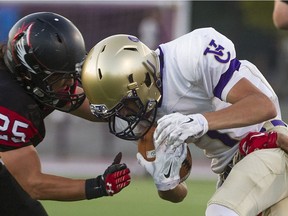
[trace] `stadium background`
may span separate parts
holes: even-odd
[[[40,1],[16,1],[0,1],[0,40],[7,41],[7,31],[14,21],[27,14],[39,11],[52,11],[63,15],[70,19],[79,29],[82,33],[86,42],[87,52],[100,40],[113,34],[124,33],[136,35],[144,40],[153,35],[154,41],[161,43],[171,40],[196,28],[211,26],[230,38],[234,42],[238,55],[238,59],[246,59],[255,63],[274,88],[280,99],[284,120],[288,121],[287,100],[288,89],[287,85],[288,51],[288,32],[277,30],[273,25],[272,19],[273,1],[144,1]],[[118,139],[109,134],[107,124],[91,123],[59,112],[55,113],[46,119],[47,131],[45,140],[38,148],[44,171],[61,175],[78,176],[92,176],[103,171],[119,151],[123,151],[123,159],[131,168],[133,174],[139,176],[146,176],[145,172],[137,163],[135,157],[137,148],[134,143]],[[191,145],[193,161],[191,179],[210,179],[215,180],[216,176],[209,170],[209,162],[203,155],[201,151]],[[144,34],[140,29],[140,25],[146,25]],[[155,48],[152,43],[150,48]]]

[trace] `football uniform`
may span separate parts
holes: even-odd
[[[27,94],[15,79],[13,79],[9,71],[0,70],[0,87],[2,94],[0,100],[0,117],[1,121],[0,140],[0,151],[5,151],[23,147],[28,145],[32,145],[37,146],[43,139],[45,135],[45,128],[43,120],[52,110],[47,108],[40,107],[40,106],[31,95]]]
[[[51,108],[43,107],[36,102],[33,97],[26,93],[16,80],[13,78],[11,73],[0,67],[0,89],[2,93],[0,99],[0,151],[7,151],[31,145],[37,146],[43,139],[45,135],[45,128],[43,120],[47,115],[53,111]],[[1,162],[0,165],[0,203],[1,201],[0,210],[0,215],[21,215],[26,216],[37,215],[46,216],[47,214],[40,202],[31,198],[21,187]]]
[[[246,78],[271,99],[275,106],[277,111],[277,120],[272,122],[276,125],[280,125],[286,128],[286,124],[281,121],[281,112],[277,96],[269,84],[257,68],[249,61],[237,59],[234,44],[227,38],[212,28],[201,28],[193,31],[168,43],[161,44],[156,51],[160,59],[160,68],[162,80],[162,97],[159,109],[158,108],[157,119],[165,115],[175,112],[179,112],[183,114],[193,114],[217,111],[231,105],[226,100],[228,93],[240,79]],[[287,196],[288,190],[281,189],[279,190],[279,186],[287,185],[287,159],[285,153],[279,149],[258,151],[249,155],[238,163],[232,170],[225,182],[211,199],[210,203],[220,204],[232,209],[240,215],[256,215],[279,201]],[[263,127],[264,123],[244,127],[213,131],[209,131],[202,137],[197,140],[188,140],[188,143],[192,142],[204,151],[205,155],[211,159],[211,167],[212,171],[218,174],[222,174],[230,163],[238,149],[239,140],[245,137],[250,131],[261,131]],[[254,189],[259,186],[256,183],[266,174],[270,180],[262,184],[259,190]],[[279,193],[270,194],[277,189]],[[269,193],[269,198],[264,195]],[[279,175],[276,181],[275,175]],[[273,162],[275,159],[278,163]]]

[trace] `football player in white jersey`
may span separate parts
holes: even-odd
[[[287,126],[281,119],[281,114],[277,96],[269,84],[257,68],[249,61],[237,59],[234,44],[229,39],[212,28],[200,28],[170,42],[160,45],[156,51],[152,51],[135,36],[127,35],[114,35],[99,42],[89,53],[83,66],[82,75],[83,88],[91,104],[91,110],[98,117],[108,120],[110,131],[118,137],[128,140],[137,140],[144,136],[153,125],[157,125],[154,135],[154,142],[156,149],[156,160],[148,163],[138,152],[137,157],[139,162],[151,174],[158,189],[160,198],[174,202],[180,202],[187,195],[187,188],[185,183],[180,183],[179,174],[181,163],[173,161],[170,156],[163,157],[159,146],[166,146],[170,155],[173,149],[182,160],[181,151],[175,151],[188,143],[193,143],[203,150],[206,156],[211,159],[211,170],[219,175],[218,189],[209,202],[206,212],[206,216],[233,216],[237,215],[246,216],[255,216],[288,196],[287,179],[287,154],[280,148],[274,148],[281,145],[287,141]],[[171,160],[174,165],[169,178],[165,179],[163,176],[169,164],[166,160]],[[233,161],[239,153],[239,147],[241,153],[246,156],[231,169]],[[261,148],[271,148],[253,152],[253,150]],[[275,129],[279,132],[269,132]]]

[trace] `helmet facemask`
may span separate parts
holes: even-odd
[[[137,94],[135,90],[130,93],[133,95],[123,99],[118,103],[116,107],[109,111],[108,112],[104,105],[95,105],[91,104],[92,113],[96,116],[100,118],[108,119],[110,132],[116,136],[122,139],[129,140],[137,140],[144,136],[147,133],[154,123],[156,116],[157,112],[158,102],[155,100],[148,101],[145,106],[141,101]]]
[[[33,88],[33,93],[34,97],[36,97],[38,101],[46,105],[61,111],[68,112],[72,111],[78,108],[82,104],[86,97],[84,93],[80,93],[74,94],[75,90],[78,84],[81,83],[80,76],[78,72],[70,72],[72,73],[65,72],[61,72],[49,72],[46,77],[43,78],[41,77],[38,83],[40,83],[43,85],[38,85]],[[58,92],[53,90],[53,86],[60,82],[66,82],[64,81],[73,79],[73,85],[62,90]]]

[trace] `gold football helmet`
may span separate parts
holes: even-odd
[[[120,138],[128,140],[136,140],[144,136],[154,123],[156,115],[158,103],[161,97],[160,89],[161,85],[159,59],[157,54],[151,50],[136,37],[131,35],[120,34],[109,37],[101,41],[92,48],[85,61],[82,70],[82,82],[85,93],[90,102],[90,107],[93,114],[100,118],[108,119],[109,123],[110,132]]]

